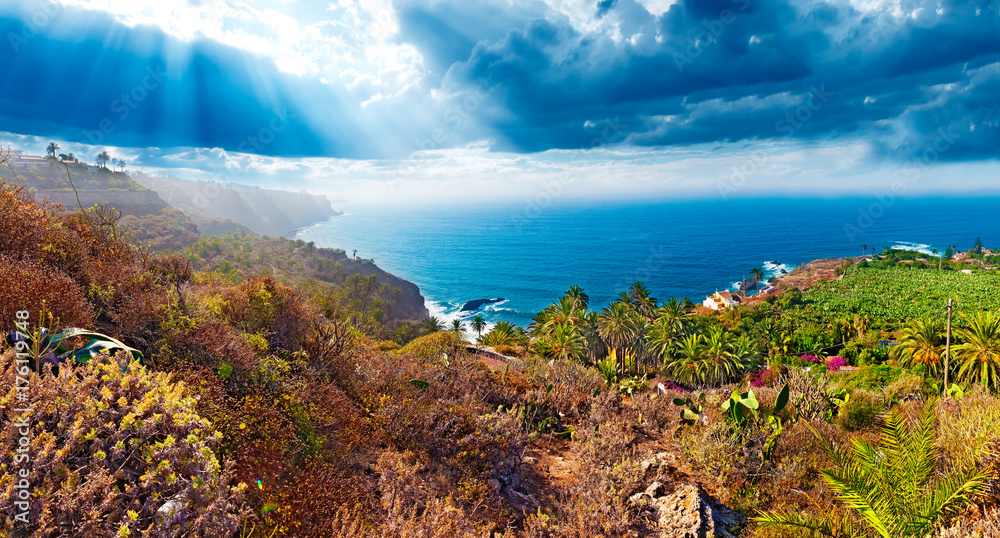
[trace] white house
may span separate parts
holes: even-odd
[[[728,291],[717,292],[712,295],[707,296],[703,303],[704,306],[714,310],[720,310],[728,308],[733,308],[739,304],[739,300]]]

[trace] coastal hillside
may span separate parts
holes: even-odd
[[[200,181],[194,182],[135,174],[135,180],[158,193],[164,200],[196,219],[221,219],[236,222],[261,235],[284,237],[302,227],[326,220],[341,213],[333,209],[328,198],[303,192],[295,192],[262,188],[236,184]]]
[[[385,323],[391,320],[416,322],[429,316],[424,299],[416,285],[385,272],[369,260],[351,258],[341,249],[318,248],[312,243],[281,238],[269,238],[238,232],[223,236],[205,236],[183,250],[183,254],[193,261],[195,270],[214,272],[234,281],[261,274],[272,275],[282,281],[311,289],[314,295],[329,296],[346,287],[364,285],[353,277],[375,277],[380,285],[388,286],[381,298],[389,306],[379,323]]]
[[[125,162],[100,154],[100,164],[89,164],[69,155],[36,157],[14,150],[3,154],[5,161],[0,163],[0,177],[11,177],[10,184],[22,187],[39,201],[55,202],[70,211],[97,207],[105,218],[115,218],[117,229],[134,245],[157,253],[185,252],[198,269],[220,272],[232,281],[269,274],[295,285],[320,286],[315,293],[336,294],[351,276],[374,277],[389,295],[379,323],[397,324],[427,317],[424,299],[416,285],[383,271],[370,261],[349,259],[343,250],[309,248],[306,253],[300,240],[258,238],[258,233],[233,218],[241,219],[263,230],[283,230],[283,235],[292,230],[289,226],[303,226],[339,213],[333,210],[326,198],[302,192],[268,190],[230,184],[215,191],[212,184],[176,181],[125,173]],[[156,192],[133,180],[132,175],[168,191],[169,203]],[[213,202],[204,206],[211,212],[196,210],[203,198]],[[118,167],[120,171],[107,167],[106,162]]]
[[[82,358],[62,361],[58,373],[31,350],[23,371],[12,343],[0,343],[0,375],[13,402],[21,378],[33,389],[17,401],[30,412],[33,435],[20,442],[15,427],[0,431],[3,444],[25,443],[30,463],[15,463],[13,451],[0,452],[1,532],[23,529],[33,536],[213,536],[255,538],[322,536],[365,537],[759,537],[801,536],[800,528],[839,529],[833,536],[866,536],[873,516],[883,525],[935,525],[920,537],[997,536],[1000,371],[984,351],[1000,345],[996,304],[980,290],[997,284],[985,267],[969,273],[896,265],[892,255],[846,267],[844,279],[699,316],[678,300],[658,301],[637,281],[609,305],[592,305],[585,290],[573,285],[525,329],[507,323],[446,326],[434,317],[425,319],[407,344],[387,340],[382,320],[396,298],[389,287],[360,273],[371,264],[303,242],[236,234],[198,239],[181,253],[149,255],[127,242],[115,213],[43,207],[26,189],[2,184],[0,195],[0,319],[25,320],[18,328],[36,340],[65,326],[97,331],[98,345],[133,349],[90,355],[76,336],[65,343]],[[942,364],[942,325],[933,317],[941,299],[956,293],[962,307],[955,321],[952,363]],[[852,295],[890,293],[917,283],[935,294],[899,296],[897,307],[923,301],[923,310],[872,308]],[[847,472],[886,505],[882,512],[863,518],[844,494]],[[33,493],[21,524],[11,470],[25,464]],[[469,327],[501,355],[482,356],[461,334]],[[2,406],[0,419],[10,424],[24,419],[13,406]],[[953,375],[948,387],[939,381],[945,368]]]

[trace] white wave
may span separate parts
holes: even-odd
[[[509,309],[502,309],[498,307],[505,304],[509,302],[508,298],[503,300],[483,306],[481,310],[488,311],[497,311],[501,310],[510,311]]]
[[[943,254],[934,254],[932,251],[931,245],[919,243],[902,241],[897,241],[889,248],[899,250],[906,250],[915,251],[930,256],[940,256]]]
[[[473,331],[469,325],[468,320],[476,314],[476,312],[464,311],[459,310],[463,306],[447,302],[442,302],[426,299],[425,304],[430,316],[436,317],[444,323],[447,329],[450,329],[453,321],[457,319],[463,321],[465,328],[463,335],[467,341],[474,342],[478,334]],[[494,323],[488,322],[483,332],[484,335],[493,327]]]

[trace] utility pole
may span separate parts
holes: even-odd
[[[952,312],[953,300],[949,297],[947,308],[947,320],[946,343],[945,357],[944,374],[944,379],[943,396],[947,395],[950,361],[952,318]]]

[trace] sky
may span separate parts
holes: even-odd
[[[715,197],[966,194],[997,191],[1000,127],[1000,2],[947,0],[405,0],[175,0],[0,0],[0,144],[39,154],[52,141],[86,161],[102,151],[126,160],[128,169],[189,179],[211,179],[323,192],[342,202],[395,203],[512,200]]]

